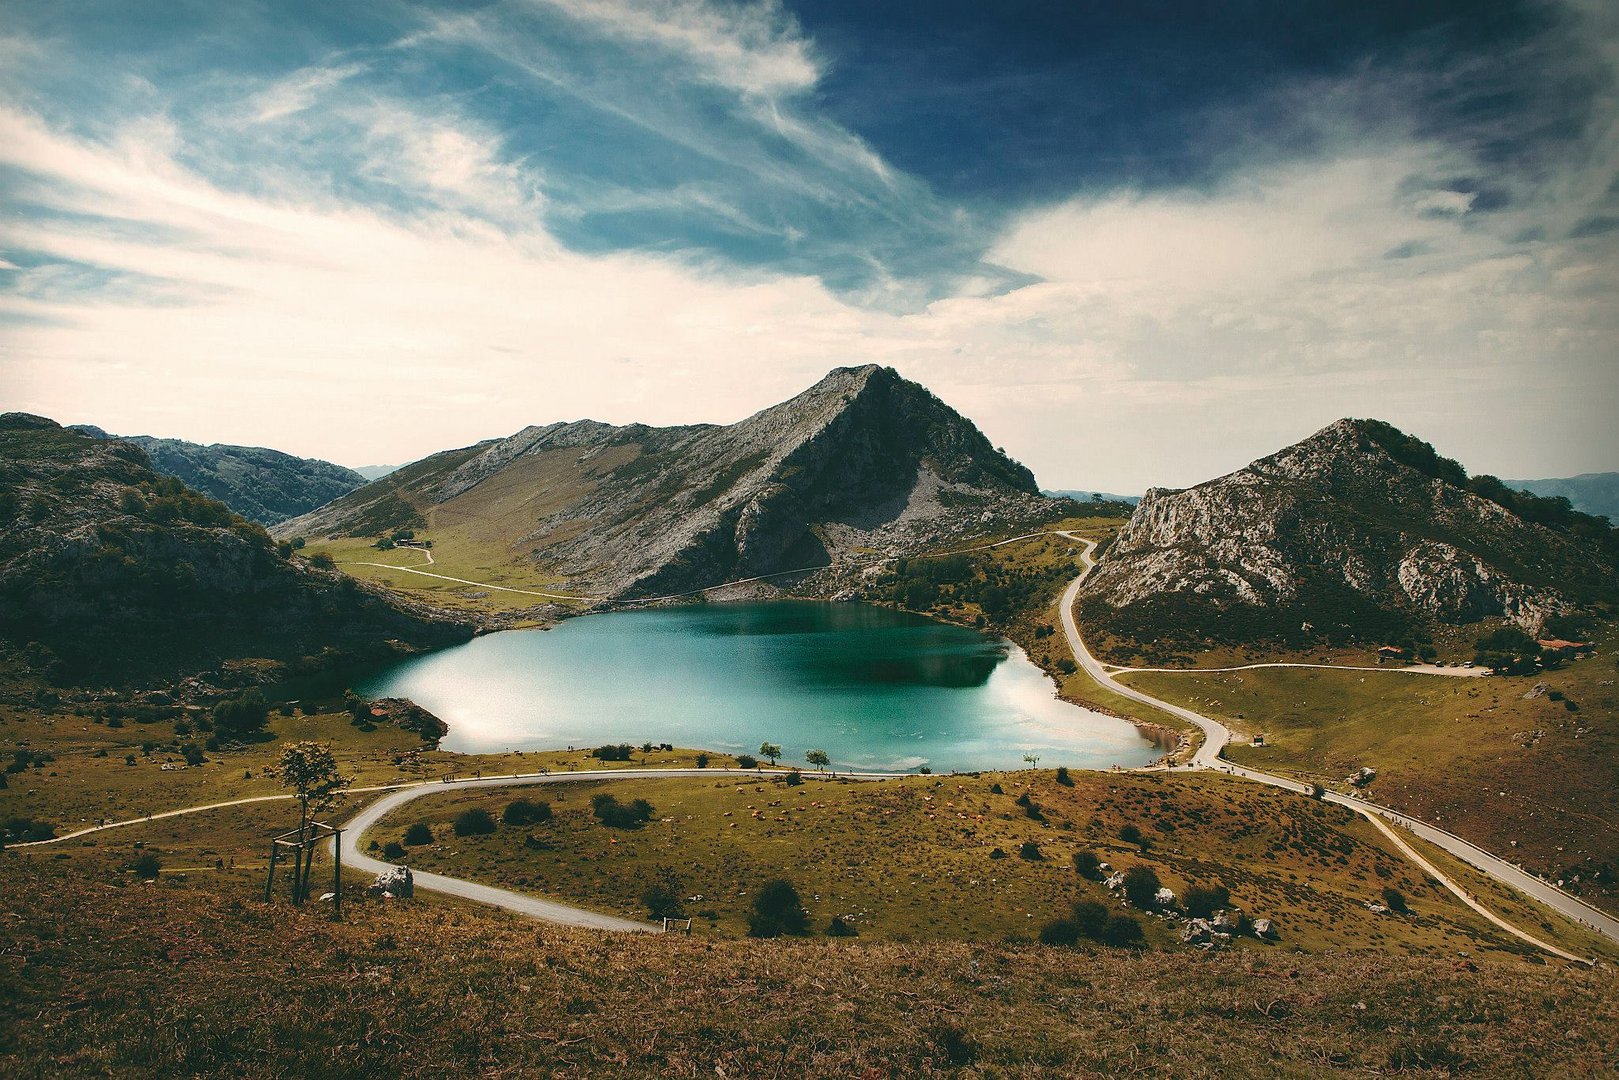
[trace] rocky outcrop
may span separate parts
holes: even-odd
[[[1003,523],[1044,520],[1061,505],[1040,495],[1029,471],[997,451],[975,426],[924,389],[886,368],[840,368],[797,397],[728,426],[622,427],[586,421],[527,428],[504,440],[439,455],[277,529],[278,535],[372,535],[378,524],[407,514],[436,526],[475,521],[485,533],[494,526],[519,558],[564,579],[570,591],[615,597],[652,597],[832,562],[858,549],[903,553]]]
[[[1581,598],[1612,593],[1616,574],[1607,553],[1584,532],[1537,523],[1468,488],[1466,474],[1426,446],[1376,421],[1343,420],[1278,453],[1222,478],[1183,491],[1149,490],[1085,589],[1085,616],[1125,638],[1148,639],[1155,631],[1250,640],[1258,636],[1374,636],[1390,633],[1413,621],[1463,623],[1497,615],[1534,630],[1549,616],[1572,610]]]

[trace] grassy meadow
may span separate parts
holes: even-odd
[[[1028,940],[1080,898],[1114,902],[1105,887],[1076,873],[1071,856],[1089,850],[1119,870],[1145,864],[1179,896],[1191,885],[1223,884],[1244,912],[1278,921],[1279,944],[1243,940],[1240,947],[1268,951],[1360,949],[1439,954],[1525,956],[1524,946],[1496,930],[1416,869],[1371,826],[1347,810],[1230,778],[1074,772],[1065,786],[1049,771],[913,777],[879,782],[815,781],[790,787],[779,774],[591,782],[504,791],[470,790],[435,793],[399,808],[368,835],[380,845],[402,840],[410,825],[427,824],[434,842],[406,847],[407,864],[630,917],[648,917],[640,895],[653,882],[673,888],[700,931],[728,938],[746,934],[751,892],[772,877],[784,876],[797,887],[818,933],[839,916],[866,937],[893,940]],[[492,836],[457,836],[452,822],[467,809],[481,808],[499,823],[506,806],[518,797],[551,803],[549,823],[498,827]],[[604,790],[622,801],[643,798],[653,806],[653,820],[639,829],[609,829],[591,813],[591,796]],[[1400,890],[1412,908],[1410,916],[1378,915],[1366,908],[1387,888]],[[1594,944],[1579,928],[1559,918],[1546,933],[1588,954]],[[1141,918],[1152,945],[1179,948],[1172,925],[1147,914]],[[1146,846],[1119,838],[1126,825],[1141,830]],[[1017,800],[1025,795],[1035,804],[1037,819]]]
[[[1346,790],[1348,777],[1364,765],[1378,770],[1367,797],[1440,825],[1498,854],[1510,854],[1529,870],[1564,883],[1610,911],[1619,909],[1613,875],[1619,872],[1619,816],[1612,795],[1619,787],[1619,671],[1614,664],[1619,633],[1605,633],[1598,654],[1534,676],[1469,679],[1381,672],[1275,669],[1214,673],[1130,673],[1119,678],[1154,695],[1201,711],[1245,734],[1264,733],[1265,747],[1234,742],[1227,756],[1243,764]]]

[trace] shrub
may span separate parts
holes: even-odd
[[[1391,887],[1387,887],[1382,890],[1383,901],[1390,910],[1399,913],[1407,913],[1409,909],[1405,898],[1400,891]]]
[[[1149,909],[1155,905],[1157,892],[1162,885],[1154,869],[1143,865],[1136,865],[1126,871],[1123,881],[1123,890],[1127,899],[1138,908]]]
[[[1219,883],[1211,886],[1195,885],[1189,886],[1183,899],[1183,904],[1187,915],[1196,918],[1207,918],[1215,912],[1230,907],[1230,897],[1228,889]]]
[[[1126,843],[1137,845],[1141,844],[1143,836],[1139,827],[1133,824],[1126,824],[1119,829],[1117,834],[1119,839]]]
[[[1056,770],[1055,780],[1059,785],[1073,787],[1073,781],[1069,774],[1067,767],[1059,766]]]
[[[677,891],[670,882],[662,882],[649,885],[641,894],[642,903],[646,906],[650,917],[655,919],[683,917],[683,908]]]
[[[989,858],[993,860],[998,860],[1008,858],[1006,853],[1001,847],[996,847],[989,853]]]
[[[744,769],[752,769],[758,767],[758,760],[754,756],[747,754],[739,754],[734,757],[738,767]]]
[[[1070,919],[1059,919],[1046,923],[1040,930],[1038,939],[1042,945],[1075,945],[1081,937],[1079,925]]]
[[[137,876],[144,880],[150,880],[158,877],[161,869],[161,864],[155,855],[150,852],[144,852],[135,862],[132,868]]]
[[[630,761],[634,748],[628,744],[617,744],[598,747],[590,751],[590,756],[605,761]]]
[[[384,858],[395,861],[404,859],[407,854],[406,848],[399,841],[390,841],[383,847],[383,854]]]
[[[15,817],[8,820],[0,831],[0,840],[5,844],[33,842],[55,838],[54,827],[44,822],[39,822],[27,817]]]
[[[243,734],[262,730],[268,722],[269,708],[263,693],[256,687],[250,687],[237,698],[220,703],[214,707],[212,718],[217,729],[223,734]]]
[[[931,1037],[947,1064],[958,1068],[971,1065],[977,1060],[980,1053],[980,1046],[974,1038],[960,1027],[952,1023],[945,1022],[937,1025],[930,1032]]]
[[[696,768],[705,768],[709,765],[710,759],[708,753],[697,753],[695,760]]]
[[[1080,935],[1091,940],[1100,940],[1111,913],[1106,906],[1095,900],[1081,900],[1073,904],[1071,920],[1077,927]]]
[[[1100,933],[1099,940],[1104,944],[1115,947],[1136,947],[1144,944],[1144,935],[1139,921],[1133,917],[1122,914],[1114,914],[1109,916]]]
[[[600,793],[592,797],[592,809],[595,815],[602,824],[610,828],[629,829],[638,828],[653,816],[653,808],[650,803],[643,799],[637,799],[628,804],[619,803],[615,797],[606,793]]]
[[[855,926],[840,916],[833,916],[829,922],[826,932],[827,937],[853,937],[858,936],[858,931]]]
[[[427,845],[433,843],[434,837],[430,826],[425,822],[418,821],[409,826],[404,834],[403,840],[404,844],[415,846]]]
[[[1043,857],[1037,842],[1030,840],[1022,843],[1019,853],[1020,857],[1028,861],[1041,861]]]
[[[787,786],[800,786],[803,782],[802,777],[799,771],[795,769],[787,774],[784,779]]]
[[[753,937],[770,938],[786,934],[800,935],[807,932],[808,918],[796,889],[787,880],[778,878],[766,882],[755,895],[753,902],[753,912],[749,920],[749,935]]]
[[[180,749],[187,766],[196,766],[205,763],[206,759],[201,748],[194,743],[187,743]]]
[[[1101,861],[1094,851],[1084,850],[1073,853],[1072,860],[1076,872],[1086,877],[1094,877],[1099,871]]]
[[[526,798],[520,798],[507,805],[502,814],[502,822],[507,825],[522,826],[551,821],[553,811],[550,803],[542,801],[533,801]]]
[[[997,782],[992,784],[989,790],[991,794],[998,795],[1004,794],[1004,791],[1001,785]]]
[[[495,821],[487,811],[481,808],[469,808],[456,816],[452,826],[456,836],[488,835],[496,831]]]

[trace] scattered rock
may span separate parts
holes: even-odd
[[[414,890],[412,873],[408,867],[393,867],[378,876],[374,882],[367,889],[368,895],[399,899],[412,898]]]

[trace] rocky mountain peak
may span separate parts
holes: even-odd
[[[1470,478],[1460,465],[1382,420],[1344,419],[1242,469],[1183,491],[1150,490],[1114,543],[1086,590],[1087,617],[1138,641],[1169,634],[1211,640],[1272,636],[1293,640],[1307,624],[1315,634],[1343,638],[1386,636],[1427,621],[1467,622],[1496,615],[1535,630],[1550,616],[1616,593],[1615,537],[1604,524],[1507,490],[1491,477]]]

